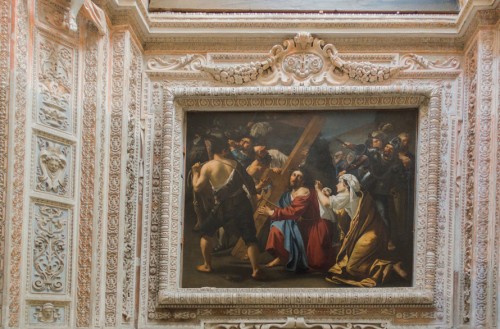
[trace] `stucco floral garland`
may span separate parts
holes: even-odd
[[[276,45],[271,50],[269,56],[266,60],[258,62],[253,62],[246,64],[239,64],[235,66],[221,65],[216,66],[204,65],[200,65],[200,70],[210,73],[215,80],[228,84],[241,85],[258,79],[262,76],[272,73],[280,69],[275,65],[289,56],[298,53],[314,53],[319,54],[331,62],[333,72],[346,75],[351,79],[366,83],[380,82],[389,79],[405,67],[403,66],[388,66],[378,65],[367,62],[356,62],[343,60],[339,55],[335,47],[331,44],[327,44],[322,40],[313,37],[308,33],[299,33],[292,39],[285,40],[284,45]]]

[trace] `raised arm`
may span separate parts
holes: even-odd
[[[334,210],[340,210],[344,208],[348,205],[350,196],[349,197],[349,193],[340,193],[336,195],[325,195],[323,186],[320,181],[316,181],[315,186],[318,196],[318,200],[324,207],[333,209]]]
[[[328,207],[332,208],[334,210],[339,210],[343,209],[347,206],[348,206],[350,198],[349,193],[339,193],[339,194],[328,197],[329,201]]]
[[[318,200],[323,207],[329,208],[330,206],[330,202],[328,196],[323,193],[323,186],[321,182],[320,181],[316,181],[315,184],[315,188],[318,196]]]

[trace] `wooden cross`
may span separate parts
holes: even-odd
[[[299,167],[305,160],[311,146],[319,134],[323,126],[325,120],[318,115],[314,115],[307,124],[301,136],[297,142],[294,148],[288,157],[287,161],[282,169],[281,174],[276,174],[268,169],[267,169],[262,178],[270,177],[272,184],[271,190],[258,202],[257,207],[258,208],[267,204],[276,204],[282,195],[289,186],[289,179],[291,171]],[[241,237],[232,251],[232,255],[242,259],[246,258],[247,249]],[[264,215],[259,215],[256,210],[254,214],[254,218],[257,234],[258,235],[262,228],[269,223],[268,217]]]

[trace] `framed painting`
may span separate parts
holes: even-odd
[[[402,110],[324,110],[204,112],[186,112],[184,214],[181,288],[327,288],[356,287],[410,287],[412,283],[414,227],[415,170],[418,117],[416,108]]]
[[[150,112],[146,119],[146,130],[151,132],[145,144],[144,181],[145,193],[143,237],[142,277],[148,277],[148,294],[142,296],[147,305],[147,317],[161,326],[203,328],[353,328],[425,327],[453,323],[455,286],[468,287],[471,272],[456,276],[457,254],[470,255],[472,249],[456,250],[465,240],[457,239],[459,203],[468,204],[456,187],[465,180],[461,159],[474,150],[459,142],[465,135],[460,100],[454,93],[462,93],[459,60],[455,58],[428,61],[418,54],[340,54],[334,45],[300,32],[294,37],[274,46],[266,58],[251,53],[196,55],[164,61],[152,57],[148,62]],[[474,166],[468,166],[467,177],[473,177]],[[177,61],[184,65],[182,70],[170,65]],[[461,265],[470,270],[470,262]],[[465,311],[471,304],[464,303]]]
[[[159,253],[158,308],[195,308],[197,316],[218,307],[229,307],[238,309],[285,306],[300,315],[304,304],[317,309],[353,304],[372,305],[429,305],[433,303],[436,272],[436,221],[440,124],[438,119],[441,101],[439,90],[429,86],[400,88],[396,86],[374,87],[347,86],[320,88],[245,87],[237,88],[173,88],[166,93],[161,164],[162,204]],[[282,203],[287,192],[296,193],[287,198],[290,204],[300,199],[308,200],[298,214],[287,212],[286,208],[298,206]],[[301,186],[294,186],[293,175],[302,177]],[[226,216],[216,209],[224,209],[232,216]],[[231,199],[231,207],[224,208],[224,203]],[[218,177],[221,167],[226,174]],[[228,182],[234,189],[224,189]],[[244,155],[250,155],[243,165]]]

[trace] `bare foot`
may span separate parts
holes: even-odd
[[[260,269],[256,270],[252,273],[252,278],[255,280],[260,281],[265,280],[265,276],[262,270]]]
[[[203,264],[198,266],[197,265],[196,270],[200,272],[209,273],[213,271],[213,270],[210,266]]]
[[[265,267],[272,268],[270,267],[275,267],[281,265],[282,265],[281,262],[280,258],[276,257],[278,258],[276,258],[270,262],[265,265]]]

